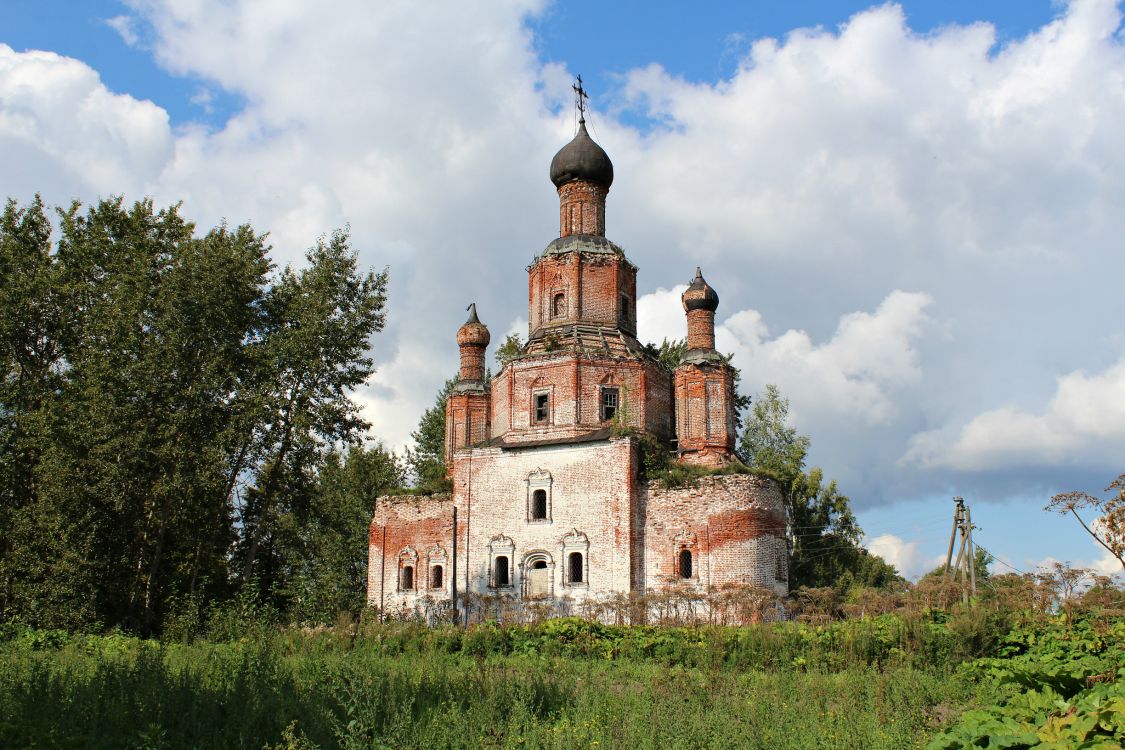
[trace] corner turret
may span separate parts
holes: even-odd
[[[490,340],[488,328],[478,318],[475,302],[468,307],[469,319],[457,330],[456,339],[460,353],[460,367],[458,377],[446,402],[445,460],[448,474],[452,472],[454,452],[486,440],[489,434],[491,395],[485,376],[485,353]]]
[[[715,348],[715,331],[714,320],[719,301],[718,293],[703,279],[701,269],[697,267],[694,279],[682,296],[682,302],[687,318],[687,349],[680,364],[674,369],[674,392],[679,454],[684,462],[720,467],[733,459],[735,441],[734,398],[734,369]]]

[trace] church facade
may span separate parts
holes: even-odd
[[[632,592],[645,594],[673,584],[705,591],[731,585],[755,585],[785,595],[789,568],[781,490],[773,481],[749,474],[706,474],[687,486],[671,488],[643,476],[644,450],[667,450],[680,462],[718,468],[735,461],[734,370],[715,349],[714,320],[719,298],[698,270],[682,299],[688,327],[687,352],[671,370],[636,339],[637,268],[605,234],[606,198],[613,180],[613,163],[580,121],[576,137],[554,156],[549,173],[560,198],[560,233],[528,267],[529,333],[527,343],[494,377],[486,380],[485,357],[491,335],[473,307],[455,337],[460,353],[460,373],[447,401],[445,455],[453,492],[443,495],[378,498],[369,536],[368,603],[383,610],[409,611],[468,592],[533,600],[581,600]]]

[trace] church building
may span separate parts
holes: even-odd
[[[560,236],[549,243],[528,268],[529,333],[525,346],[494,376],[486,379],[485,358],[491,335],[472,304],[467,321],[456,332],[461,369],[446,406],[446,459],[453,492],[444,495],[379,497],[369,535],[368,604],[387,611],[410,611],[469,592],[535,600],[581,600],[632,592],[647,593],[672,584],[708,591],[732,584],[765,587],[782,596],[787,592],[788,562],[782,492],[774,481],[746,473],[707,474],[680,488],[644,478],[642,454],[657,444],[679,462],[720,468],[735,460],[734,370],[715,349],[715,314],[720,298],[698,270],[682,298],[688,328],[687,350],[674,370],[659,361],[636,337],[637,268],[606,235],[606,199],[615,175],[608,154],[589,136],[582,116],[576,136],[553,157],[549,174],[560,198]]]

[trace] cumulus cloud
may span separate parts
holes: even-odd
[[[822,344],[815,344],[807,331],[791,329],[771,339],[763,316],[756,310],[743,310],[726,319],[716,330],[717,348],[734,355],[734,364],[744,371],[748,386],[760,388],[769,383],[781,384],[797,405],[797,412],[808,415],[837,413],[868,422],[885,422],[894,416],[894,391],[899,386],[916,382],[923,376],[916,343],[929,319],[925,310],[933,302],[928,294],[896,290],[887,296],[873,313],[853,312],[841,317],[833,336]]]
[[[18,52],[0,42],[0,146],[5,154],[5,167],[0,172],[0,188],[6,195],[27,200],[36,190],[55,202],[66,203],[72,198],[92,194],[129,193],[142,196],[149,192],[175,147],[166,111],[151,102],[108,91],[97,73],[82,62],[45,51]]]
[[[1030,412],[1010,405],[984,412],[961,426],[927,431],[912,437],[902,462],[928,468],[941,468],[971,471],[1069,463],[1111,462],[1125,455],[1125,355],[1101,373],[1090,375],[1079,369],[1058,378],[1054,395],[1042,411]]]
[[[881,557],[896,568],[900,575],[912,579],[925,574],[944,562],[944,556],[938,557],[927,556],[921,548],[923,543],[919,540],[905,540],[898,536],[888,533],[864,540],[863,546],[870,552]]]

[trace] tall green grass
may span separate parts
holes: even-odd
[[[952,679],[948,659],[953,649],[937,624],[890,620],[813,627],[791,623],[747,628],[615,628],[578,620],[547,621],[536,625],[430,629],[411,624],[369,625],[356,631],[282,632],[228,643],[163,644],[120,636],[72,636],[31,631],[11,634],[0,648],[0,746],[55,748],[836,748],[907,748],[920,746],[933,730],[935,706],[962,705],[972,693],[967,682]]]

